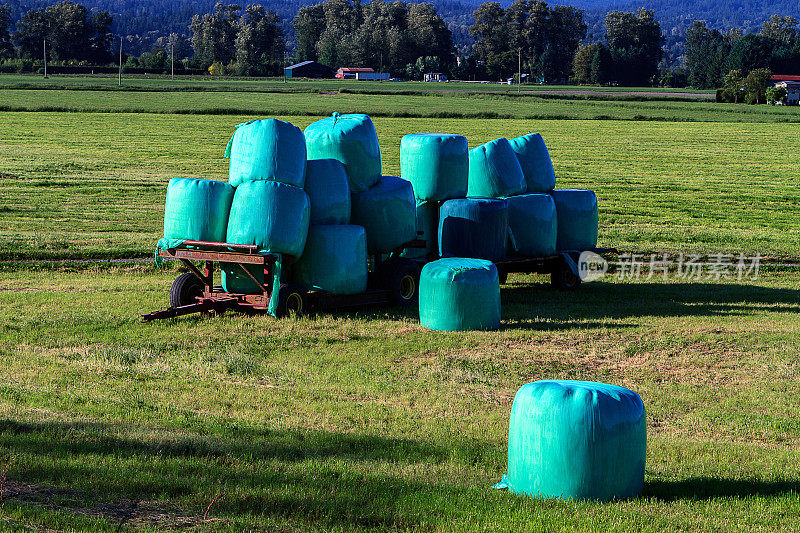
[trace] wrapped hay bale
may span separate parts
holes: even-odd
[[[519,162],[507,139],[499,138],[472,149],[469,153],[469,171],[467,197],[498,198],[516,195],[526,192],[526,182]]]
[[[416,238],[416,209],[412,185],[404,179],[392,176],[384,176],[376,185],[365,191],[353,194],[351,198],[352,205],[351,222],[363,226],[367,235],[367,252],[372,254],[389,252]]]
[[[310,200],[310,224],[318,225],[349,224],[351,209],[351,197],[345,169],[340,161],[333,159],[316,159],[307,161],[305,190]]]
[[[425,241],[426,245],[425,248],[410,248],[403,251],[402,256],[410,258],[418,258],[438,256],[439,252],[438,239],[439,213],[440,202],[418,202],[416,204],[416,222],[417,238]]]
[[[240,184],[236,189],[231,207],[227,231],[227,242],[237,244],[256,245],[264,252],[280,253],[298,257],[302,254],[309,226],[310,212],[308,197],[302,189],[273,181],[251,181]]]
[[[537,193],[508,197],[509,240],[515,255],[527,257],[539,257],[552,255],[556,252],[557,234],[557,220],[555,204],[550,194]]]
[[[364,293],[367,288],[367,237],[363,227],[354,225],[316,225],[310,227],[304,253],[300,260],[292,266],[293,280],[308,289],[318,289],[341,295]]]
[[[163,239],[158,243],[161,249],[173,248],[186,240],[217,242],[225,242],[230,207],[234,194],[234,187],[224,182],[202,179],[174,178],[169,181],[165,203],[164,228]]]
[[[484,330],[500,328],[500,294],[498,273],[494,264],[489,261],[465,258],[445,258],[425,264],[421,273],[419,295],[419,307],[420,323],[423,327],[443,331]]]
[[[589,250],[596,247],[598,234],[598,205],[595,193],[590,190],[564,189],[555,190],[550,193],[554,200],[557,213],[557,250]]]
[[[506,247],[508,236],[508,201],[501,199],[490,199],[469,198],[449,200],[443,203],[439,211],[439,221],[438,236],[440,257],[464,257],[486,259],[492,261],[502,259],[506,254]]]
[[[426,133],[404,135],[401,141],[401,177],[411,182],[417,202],[442,201],[454,198],[462,198],[466,196],[469,167],[469,152],[467,139],[461,135]]]
[[[540,134],[536,133],[531,133],[511,140],[509,142],[519,161],[527,186],[527,192],[549,192],[555,188],[555,176],[551,158],[548,150]]]
[[[227,147],[225,156],[230,158],[229,183],[234,186],[248,181],[259,180],[277,181],[302,188],[304,184],[306,161],[306,152],[305,139],[301,130],[290,123],[274,119],[256,120],[238,125]]]
[[[370,188],[380,180],[382,173],[381,153],[376,130],[369,116],[362,114],[349,114],[341,115],[335,113],[331,116],[308,125],[304,132],[308,159],[335,159],[344,164],[352,194],[362,192]]]
[[[643,485],[646,450],[646,420],[644,404],[638,394],[623,387],[599,383],[563,380],[545,380],[523,385],[516,394],[510,414],[508,456],[508,473],[496,488],[508,488],[514,493],[546,498],[611,500],[634,497],[640,494]]]

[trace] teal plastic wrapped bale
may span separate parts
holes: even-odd
[[[263,286],[265,282],[264,268],[260,265],[245,265],[245,267],[259,282],[262,286],[259,286],[245,273],[240,265],[235,263],[226,263],[222,262],[220,265],[222,287],[226,292],[242,294],[259,294],[263,293]]]
[[[308,159],[335,159],[344,164],[352,194],[362,192],[373,186],[381,179],[382,171],[381,152],[375,127],[369,116],[362,114],[350,114],[340,115],[334,112],[334,115],[310,124],[304,131],[305,135]]]
[[[367,290],[367,264],[366,233],[363,227],[355,225],[317,225],[310,228],[305,250],[299,261],[292,266],[293,280],[308,289],[318,289],[339,295],[360,294]]]
[[[557,220],[555,204],[551,195],[542,193],[533,193],[506,198],[508,205],[509,237],[509,243],[515,255],[526,257],[541,257],[555,254],[557,239]]]
[[[504,199],[488,199],[468,198],[449,200],[443,203],[439,211],[439,226],[438,231],[439,255],[443,257],[466,257],[490,260],[499,260],[505,257],[508,234],[508,202]]]
[[[507,139],[499,138],[472,149],[469,153],[469,171],[467,197],[498,198],[516,195],[526,192],[527,188],[523,172],[517,157]]]
[[[419,313],[421,325],[434,330],[445,331],[488,330],[499,328],[501,308],[498,272],[494,264],[485,260],[453,257],[442,259],[425,264],[421,272],[419,295]]]
[[[642,492],[646,452],[646,422],[645,409],[639,394],[622,387],[594,382],[545,380],[523,385],[516,394],[511,411],[509,428],[508,473],[496,488],[508,488],[514,493],[546,498],[609,500],[635,497]]]
[[[532,133],[510,140],[509,142],[519,161],[527,187],[527,192],[549,192],[555,188],[555,175],[554,170],[549,152],[540,134],[536,133]]]
[[[401,141],[400,157],[401,163],[401,177],[412,183],[416,199],[420,202],[439,201],[455,198],[462,198],[466,196],[469,170],[469,152],[467,139],[461,135],[426,133],[404,135]]]
[[[384,176],[376,185],[365,191],[351,196],[352,207],[351,220],[353,224],[363,226],[367,235],[367,249],[369,254],[387,253],[416,238],[416,207],[411,183],[401,178],[392,176]]]
[[[554,200],[557,213],[557,250],[561,251],[568,250],[589,250],[596,247],[598,234],[598,205],[597,198],[594,192],[590,190],[564,189],[555,190],[550,193]]]
[[[289,185],[272,181],[251,181],[240,184],[236,189],[231,207],[227,232],[227,242],[236,244],[255,245],[263,252],[283,253],[297,258],[302,254],[308,231],[310,216],[310,207],[308,197],[302,189]]]
[[[403,257],[413,258],[438,257],[439,253],[438,238],[439,212],[440,202],[420,202],[418,201],[416,205],[416,221],[417,239],[425,241],[425,248],[408,248],[401,253]]]
[[[315,225],[349,224],[351,212],[351,197],[345,169],[340,161],[333,159],[317,159],[307,161],[306,180],[304,189],[309,198],[311,208],[310,223]]]
[[[247,181],[261,180],[276,181],[302,188],[304,184],[306,161],[306,147],[303,132],[291,123],[273,119],[256,120],[238,125],[227,147],[225,156],[230,158],[229,183],[235,187]]]
[[[161,249],[172,248],[187,240],[218,242],[225,242],[229,211],[234,194],[234,188],[228,184],[220,181],[184,178],[174,178],[169,181],[166,194],[163,239],[158,243]]]

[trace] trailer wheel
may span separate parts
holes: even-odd
[[[409,259],[401,258],[388,261],[382,266],[381,279],[384,289],[388,291],[389,297],[392,304],[404,307],[417,305],[419,293],[420,268],[417,262]]]
[[[581,278],[575,274],[566,262],[560,261],[557,267],[551,274],[551,283],[554,288],[564,291],[572,291],[578,289],[581,283]]]
[[[197,297],[202,297],[204,290],[204,284],[193,272],[188,272],[180,275],[176,278],[171,287],[170,294],[170,307],[180,307],[195,303]]]
[[[308,313],[308,300],[307,293],[299,284],[283,284],[280,289],[279,296],[278,308],[276,313],[278,318],[291,316],[300,317]]]

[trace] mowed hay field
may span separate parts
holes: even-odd
[[[399,140],[408,132],[437,131],[463,133],[472,147],[500,136],[512,137],[532,131],[541,132],[548,144],[557,174],[557,186],[595,189],[601,205],[600,245],[638,252],[686,251],[760,253],[768,257],[797,258],[800,247],[800,202],[796,192],[800,179],[794,170],[800,167],[800,152],[794,133],[796,126],[788,124],[635,122],[623,121],[445,119],[376,117],[375,122],[380,137],[386,175],[399,173]],[[236,124],[261,115],[234,116],[150,114],[8,112],[0,120],[0,146],[3,156],[0,174],[0,257],[7,259],[105,257],[142,257],[150,254],[160,234],[166,182],[173,176],[191,176],[226,179],[228,162],[221,156]],[[316,118],[305,116],[279,116],[303,128]]]
[[[165,306],[175,266],[157,270],[150,264],[42,263],[0,262],[0,529],[66,530],[345,531],[695,530],[792,531],[800,513],[800,342],[800,285],[796,268],[766,267],[757,281],[649,279],[623,282],[611,276],[568,294],[553,291],[543,276],[512,275],[502,290],[503,328],[495,332],[436,333],[420,328],[415,311],[384,307],[284,320],[228,314],[214,319],[191,317],[149,324],[138,323],[138,314]],[[474,119],[376,116],[386,174],[399,173],[399,142],[404,133],[430,131],[464,133],[473,146],[497,137],[541,131],[553,156],[559,186],[596,189],[601,205],[600,245],[635,252],[757,253],[780,262],[798,262],[798,139],[791,124],[598,120]],[[0,114],[0,252],[7,261],[149,256],[160,233],[166,182],[175,175],[225,179],[228,164],[221,156],[236,123],[269,114],[174,114],[165,109],[164,94],[141,92],[136,97],[164,113],[16,111]],[[593,380],[626,386],[641,394],[648,412],[648,453],[643,497],[611,503],[533,500],[490,489],[506,470],[508,418],[514,393],[523,383],[549,378]],[[80,106],[83,91],[53,92],[46,107]],[[299,113],[281,117],[303,127],[317,118]],[[459,101],[438,96],[444,111],[458,111]]]

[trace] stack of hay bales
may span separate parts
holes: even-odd
[[[344,165],[337,159],[325,158],[321,159],[310,159],[307,164],[306,190],[311,202],[311,224],[304,254],[292,268],[293,280],[307,289],[315,288],[329,291],[334,294],[353,294],[366,291],[367,275],[366,234],[362,226],[350,225],[351,213],[350,187]]]
[[[421,232],[420,238],[426,241],[426,250],[407,250],[406,255],[412,257],[434,257],[439,255],[438,231],[439,225],[439,211],[443,202],[452,199],[465,198],[467,191],[469,162],[467,138],[460,135],[428,133],[406,134],[401,141],[401,177],[412,184],[416,205],[416,215],[417,231]]]
[[[318,210],[318,217],[312,224],[306,251],[294,268],[294,279],[307,288],[319,288],[335,294],[353,294],[364,292],[367,287],[367,254],[380,254],[389,252],[415,238],[415,217],[413,195],[410,185],[395,177],[382,175],[381,152],[375,128],[369,116],[361,114],[335,115],[310,124],[305,131],[306,144],[309,159],[326,163],[309,163],[314,174],[309,191],[313,204],[328,206]]]
[[[165,202],[164,238],[158,244],[159,249],[174,248],[188,240],[253,245],[257,246],[260,252],[282,254],[297,257],[303,252],[309,225],[309,199],[303,190],[306,168],[305,142],[302,131],[287,122],[272,119],[252,121],[238,125],[227,147],[225,156],[231,159],[228,183],[210,180],[177,178],[170,181]],[[238,265],[223,263],[221,267],[223,288],[230,293],[263,293],[264,270],[254,266],[248,271],[263,285],[259,287]]]
[[[417,228],[427,242],[427,250],[414,255],[408,250],[405,255],[420,257],[469,257],[496,261],[509,256],[524,257],[540,257],[552,255],[558,251],[591,249],[597,245],[597,202],[593,191],[555,190],[555,174],[549,153],[541,135],[532,133],[510,140],[500,138],[468,150],[465,138],[459,135],[421,134],[406,135],[401,142],[401,176],[412,183],[416,200]]]
[[[258,246],[261,252],[282,254],[298,257],[303,253],[310,223],[310,202],[304,189],[306,170],[306,150],[303,132],[290,123],[273,119],[251,121],[238,126],[227,147],[226,156],[230,158],[229,183],[236,187],[229,216],[225,242]],[[222,288],[232,293],[261,293],[263,289],[257,286],[239,265],[222,263]],[[264,280],[264,269],[253,266],[250,271],[263,286]]]
[[[588,250],[596,247],[598,230],[598,207],[594,191],[569,189],[555,190],[555,175],[549,152],[540,134],[531,133],[514,139],[510,143],[523,170],[529,194],[509,199],[510,207],[510,228],[515,253],[522,256],[539,255],[548,255],[558,251]]]
[[[305,133],[290,123],[273,119],[252,121],[238,125],[227,147],[226,155],[230,160],[228,183],[206,180],[174,179],[169,184],[165,212],[164,238],[158,243],[161,249],[177,247],[188,240],[254,245],[263,253],[283,254],[297,259],[292,269],[293,280],[308,289],[320,289],[336,294],[356,294],[367,290],[367,254],[379,255],[394,252],[416,237],[416,210],[412,184],[398,177],[383,175],[380,149],[374,125],[367,115],[334,115],[307,126]],[[223,263],[221,267],[223,290],[235,293],[261,293],[266,274],[262,268]]]

